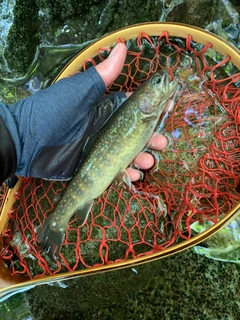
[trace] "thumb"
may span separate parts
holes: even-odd
[[[102,78],[107,88],[117,77],[120,73],[123,67],[124,62],[126,57],[126,52],[127,52],[125,44],[121,43],[118,43],[111,52],[108,58],[96,66],[96,69]]]

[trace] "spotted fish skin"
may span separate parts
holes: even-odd
[[[99,132],[88,154],[82,164],[69,183],[54,211],[45,221],[38,237],[38,245],[48,252],[49,256],[53,261],[57,260],[64,238],[66,228],[71,217],[77,211],[81,212],[83,224],[87,217],[94,199],[98,198],[109,186],[120,173],[124,171],[127,167],[142,150],[146,145],[154,131],[158,122],[160,116],[164,109],[166,101],[172,96],[176,89],[177,85],[177,78],[170,83],[168,72],[162,74],[156,73],[143,83],[140,88],[133,93],[121,106]]]

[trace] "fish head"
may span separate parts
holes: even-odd
[[[164,110],[167,100],[171,98],[177,88],[178,84],[178,79],[176,78],[171,82],[168,71],[164,69],[162,72],[158,72],[152,75],[143,85],[143,87],[139,95],[139,102],[138,107],[141,113],[142,120],[152,119],[154,117],[158,118]]]

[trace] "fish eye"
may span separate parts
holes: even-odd
[[[151,81],[152,85],[156,85],[160,84],[161,80],[161,76],[157,75],[156,75],[152,77]]]

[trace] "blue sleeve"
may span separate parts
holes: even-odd
[[[16,103],[14,112],[18,125],[22,132],[19,133],[23,136],[25,132],[35,141],[45,146],[55,145],[60,143],[71,141],[76,133],[75,129],[94,104],[97,98],[105,92],[106,88],[102,79],[94,67],[93,67],[82,73],[78,73],[68,78],[64,78],[46,89],[39,91],[35,94],[23,100]]]
[[[29,169],[34,160],[41,151],[43,147],[50,146],[54,146],[72,141],[82,135],[86,128],[84,118],[94,105],[96,99],[104,93],[106,89],[103,80],[94,67],[92,67],[86,71],[61,80],[44,90],[40,91],[29,97],[14,104],[10,104],[4,109],[6,114],[9,113],[4,119],[12,137],[16,148],[18,160],[18,168],[16,174],[23,176],[28,177],[30,173]]]

